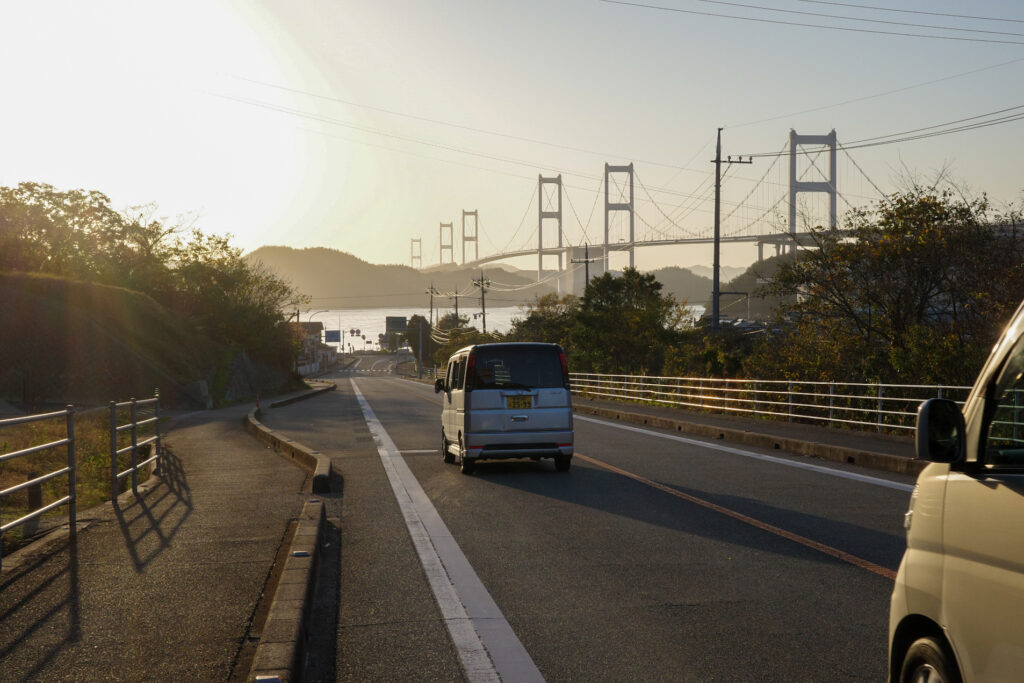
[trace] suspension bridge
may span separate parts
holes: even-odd
[[[691,192],[644,185],[634,165],[605,165],[598,189],[574,188],[594,193],[593,205],[585,222],[574,206],[561,174],[553,177],[538,176],[537,188],[520,222],[504,247],[481,257],[479,251],[481,229],[479,212],[463,210],[459,232],[454,222],[440,223],[437,256],[439,266],[458,263],[467,269],[516,258],[536,256],[538,282],[555,284],[561,293],[581,294],[588,278],[608,272],[612,253],[621,252],[633,267],[636,250],[681,245],[744,243],[757,245],[758,260],[763,260],[766,246],[777,254],[813,244],[811,229],[819,226],[837,229],[839,212],[868,204],[886,197],[838,141],[835,130],[823,135],[801,135],[791,129],[784,145],[776,152],[747,157],[769,164],[759,177],[743,177],[733,172],[733,158],[719,159],[724,171],[717,182],[714,170]],[[412,238],[410,253],[412,267],[423,268],[422,238]],[[707,204],[714,204],[716,184],[721,186],[719,228],[716,232]],[[603,196],[603,225],[594,230],[594,215]],[[532,222],[533,230],[524,230]]]

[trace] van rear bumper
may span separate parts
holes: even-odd
[[[574,431],[564,431],[484,433],[466,435],[466,457],[478,459],[493,459],[537,457],[571,456],[574,451]]]

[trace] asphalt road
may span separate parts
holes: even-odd
[[[546,680],[873,680],[884,680],[888,599],[905,541],[901,524],[912,478],[817,464],[826,471],[804,469],[807,460],[598,420],[576,417],[576,456],[570,473],[556,473],[551,461],[483,462],[470,477],[443,463],[438,449],[440,402],[429,386],[389,377],[356,375],[355,383],[401,456],[380,456],[381,438],[371,436],[348,379],[339,379],[339,391],[268,413],[268,425],[332,456],[341,493],[326,497],[334,545],[325,555],[317,628],[320,638],[310,658],[310,679],[406,679],[457,680],[468,677],[405,521],[411,516],[400,507],[382,463],[404,462],[535,667]],[[476,599],[459,572],[452,581],[467,603]],[[442,550],[452,543],[433,532],[432,545]]]

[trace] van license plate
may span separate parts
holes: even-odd
[[[531,396],[527,395],[520,395],[518,396],[506,396],[506,405],[507,409],[531,409]]]

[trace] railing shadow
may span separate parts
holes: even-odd
[[[131,498],[129,504],[122,506],[114,504],[114,513],[125,541],[125,547],[130,556],[136,571],[141,572],[161,553],[169,547],[172,540],[193,510],[191,491],[180,460],[165,443],[159,463],[160,470],[158,484],[151,489]]]
[[[35,680],[68,646],[81,640],[82,632],[78,547],[77,538],[69,535],[61,544],[52,548],[37,558],[11,570],[0,577],[0,656],[0,678],[7,680]]]

